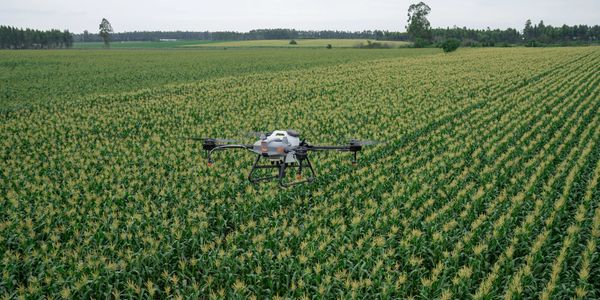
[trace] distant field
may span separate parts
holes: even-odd
[[[112,42],[110,44],[110,48],[121,49],[135,49],[158,48],[176,48],[189,45],[194,45],[207,44],[214,43],[214,41],[198,40],[183,40],[181,41],[134,41]],[[104,48],[104,42],[77,42],[73,44],[73,48],[78,49],[91,49]]]
[[[318,48],[325,47],[329,44],[336,48],[348,48],[355,47],[360,44],[367,44],[367,39],[296,39],[297,45],[290,45],[290,40],[260,40],[238,41],[217,41],[197,40],[167,41],[163,42],[157,41],[150,41],[146,42],[134,41],[114,42],[110,43],[110,48],[119,49],[144,49],[161,48],[204,47],[208,48],[212,47],[253,48],[289,47],[290,48]],[[73,48],[78,49],[97,49],[104,48],[103,42],[87,42],[85,43],[75,43]],[[396,41],[377,41],[390,46],[390,48],[396,48],[408,45],[408,42]]]
[[[392,58],[420,56],[441,53],[441,49],[398,49],[391,51],[384,49],[326,49],[303,48],[299,49],[279,48],[240,48],[236,50],[223,50],[223,48],[191,49],[117,49],[117,43],[113,43],[110,50],[102,49],[46,51],[30,50],[14,51],[8,50],[0,51],[0,110],[18,104],[44,103],[50,101],[59,101],[97,94],[117,93],[170,84],[189,82],[229,76],[238,76],[246,74],[267,73],[335,65],[346,63]]]
[[[329,44],[336,48],[347,48],[354,47],[360,44],[367,44],[367,39],[296,39],[297,45],[290,44],[290,40],[260,40],[238,41],[217,42],[193,44],[184,45],[184,47],[288,47],[292,48],[305,47],[313,47],[311,48],[325,47]],[[390,45],[390,47],[395,48],[408,45],[408,42],[394,41],[378,41],[381,43]]]

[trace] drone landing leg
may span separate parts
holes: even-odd
[[[301,160],[296,164],[285,163],[265,164],[260,163],[264,157],[258,154],[256,158],[248,177],[248,179],[251,183],[256,184],[266,181],[277,180],[280,186],[284,187],[288,187],[299,184],[308,182],[312,182],[316,176],[316,174],[310,161],[308,158]],[[309,176],[304,180],[289,182],[285,182],[286,172],[286,168],[298,168],[297,174],[300,176],[303,170],[309,170]],[[258,177],[254,176],[257,169],[277,169],[277,174],[272,176]]]
[[[310,182],[312,182],[316,176],[316,174],[309,159],[308,160],[308,156],[306,159],[307,165],[309,168],[311,172],[311,176],[306,179]]]
[[[307,158],[306,158],[298,162],[298,165],[290,165],[287,167],[294,168],[299,168],[298,176],[304,168],[305,169],[309,169],[310,171],[310,176],[308,177],[304,180],[289,182],[285,182],[284,183],[283,178],[285,175],[280,178],[279,181],[280,186],[284,187],[288,187],[308,182],[312,182],[316,176],[316,174],[309,159]]]
[[[263,165],[259,164],[262,157],[261,155],[257,155],[257,157],[248,176],[248,179],[251,183],[256,184],[264,181],[268,181],[279,178],[279,176],[275,176],[257,177],[253,177],[254,172],[259,169],[264,169],[279,168],[279,165],[273,165],[269,164]]]
[[[285,163],[281,163],[279,167],[279,171],[278,178],[280,181],[285,177],[285,171],[286,165]]]

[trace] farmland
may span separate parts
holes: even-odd
[[[110,51],[0,52],[2,66],[20,73],[2,72],[2,109],[0,113],[0,294],[6,297],[105,298],[110,297],[181,298],[313,297],[318,298],[542,298],[600,298],[600,187],[599,47],[561,48],[462,49],[449,55],[425,50],[302,49],[137,51],[124,53]],[[240,137],[240,131],[295,128],[312,142],[342,141],[347,138],[368,138],[387,142],[361,152],[358,166],[351,166],[348,154],[324,153],[313,159],[319,176],[313,184],[280,190],[273,185],[252,186],[244,179],[253,158],[243,153],[221,153],[212,169],[205,165],[200,146],[181,137],[192,136]],[[71,63],[74,74],[60,67]]]
[[[243,48],[247,47],[252,48],[256,47],[263,48],[277,47],[298,48],[308,47],[317,48],[325,48],[328,44],[338,48],[346,48],[357,47],[358,45],[367,43],[367,39],[297,39],[295,44],[290,44],[290,40],[259,40],[237,41],[202,43],[196,45],[190,44],[182,47],[238,47]],[[408,42],[394,41],[381,41],[380,43],[387,45],[391,48],[395,48],[408,45]]]
[[[336,48],[350,48],[357,47],[358,45],[367,43],[367,39],[296,39],[297,44],[290,44],[290,39],[284,40],[257,40],[235,41],[218,41],[196,40],[164,41],[150,41],[146,42],[136,41],[127,41],[115,42],[111,44],[111,48],[118,49],[150,49],[173,48],[263,48],[324,48],[329,44]],[[74,48],[79,49],[98,49],[106,47],[103,42],[78,42],[74,44]],[[399,41],[381,41],[380,43],[386,44],[390,48],[395,48],[409,45],[411,43]]]
[[[54,51],[50,52],[28,51],[0,51],[0,103],[4,103],[0,109],[10,106],[28,107],[34,104],[58,102],[101,94],[127,92],[171,84],[183,83],[225,77],[336,65],[359,61],[399,57],[413,57],[440,53],[440,49],[373,49],[366,51],[359,49],[255,49],[233,50],[163,50],[159,49],[145,50],[111,50]]]
[[[190,45],[194,45],[207,44],[213,41],[195,40],[180,40],[178,41],[124,41],[114,42],[110,44],[110,48],[115,49],[150,49],[173,48],[177,48],[186,46]],[[105,47],[104,42],[75,42],[73,48],[78,49],[100,49]]]

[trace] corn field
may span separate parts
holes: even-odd
[[[0,111],[0,297],[32,299],[45,298],[285,298],[544,299],[600,299],[600,71],[600,49],[596,47],[532,49],[461,49],[457,53],[355,60],[341,64],[216,77],[193,82],[162,85],[121,92],[95,93],[59,101],[34,101],[26,108]],[[208,168],[201,145],[182,138],[189,136],[240,137],[240,132],[295,128],[310,142],[336,143],[347,138],[367,138],[386,142],[360,152],[358,166],[351,166],[349,154],[319,153],[312,160],[319,176],[314,183],[281,190],[274,184],[252,185],[245,180],[254,157],[243,152],[220,153],[214,167]]]

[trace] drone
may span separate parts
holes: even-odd
[[[189,139],[202,142],[202,149],[205,150],[209,168],[213,163],[212,154],[215,152],[230,149],[244,149],[256,154],[256,158],[247,179],[252,183],[257,184],[263,182],[277,180],[281,187],[288,187],[299,184],[313,182],[316,177],[316,173],[309,158],[309,153],[313,151],[329,151],[348,152],[352,153],[352,164],[356,166],[357,160],[357,154],[365,146],[379,144],[375,141],[370,141],[350,140],[346,145],[323,146],[310,144],[300,138],[298,131],[289,129],[291,130],[277,130],[270,132],[263,133],[259,132],[253,132],[252,135],[260,139],[253,144],[236,144],[237,140],[229,139],[207,138],[199,138],[193,137]],[[262,169],[276,169],[276,175],[266,176],[258,176],[257,171]],[[296,180],[292,181],[286,180],[286,174],[288,169],[296,169]],[[308,170],[308,176],[303,179],[302,174],[303,170]]]

